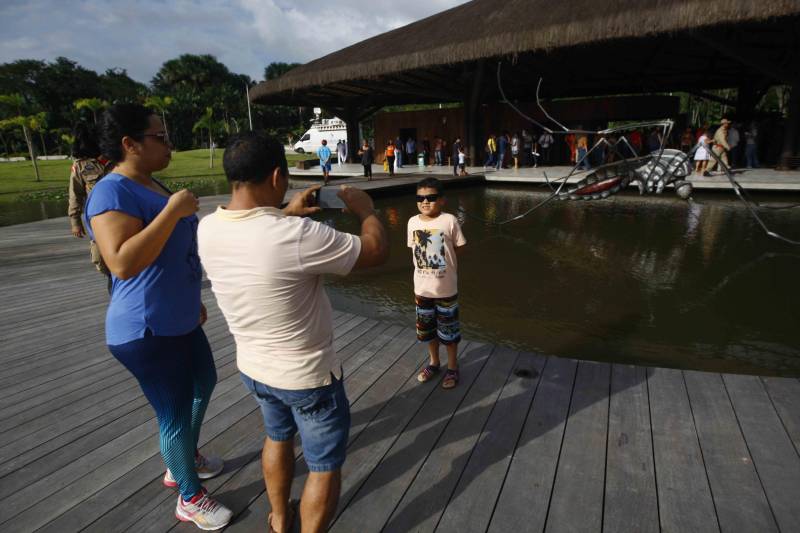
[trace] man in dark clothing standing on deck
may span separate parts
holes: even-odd
[[[454,176],[458,176],[458,162],[459,158],[458,156],[462,146],[460,137],[456,139],[452,146],[452,156],[453,172]]]

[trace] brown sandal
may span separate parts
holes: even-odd
[[[281,532],[276,531],[272,526],[272,514],[271,511],[268,515],[268,533],[287,533],[292,531],[293,527],[297,514],[297,509],[296,509],[298,502],[297,500],[290,500],[289,503],[288,509],[290,517],[288,521],[287,527],[285,531]]]

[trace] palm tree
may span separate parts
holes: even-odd
[[[97,111],[105,108],[109,105],[107,101],[97,98],[84,98],[75,101],[74,105],[77,110],[80,110],[86,108],[91,110],[95,124],[97,124]]]
[[[39,133],[40,140],[42,147],[43,154],[47,157],[47,149],[44,134],[48,132],[48,125],[46,113],[40,113],[36,115],[37,119],[37,128],[31,128]]]
[[[165,131],[168,135],[167,123],[165,117],[167,109],[174,103],[174,98],[167,96],[163,97],[157,96],[150,96],[145,101],[145,106],[154,109],[160,113]]]
[[[209,168],[213,168],[214,156],[214,145],[213,136],[219,125],[213,118],[213,110],[211,107],[207,107],[204,115],[194,124],[192,132],[195,132],[199,130],[207,130],[208,132],[210,160]]]
[[[61,142],[62,140],[69,148],[70,152],[70,156],[73,156],[72,149],[74,145],[75,141],[75,136],[69,133],[64,133],[60,135]],[[63,144],[62,147],[63,149]]]
[[[40,129],[45,119],[45,113],[40,113],[36,115],[23,115],[23,107],[25,102],[23,98],[20,94],[10,94],[8,95],[0,95],[0,104],[13,108],[18,113],[16,116],[2,120],[0,120],[0,129],[3,129],[15,126],[22,128],[24,137],[29,151],[37,182],[41,180],[31,136],[29,131],[36,131]]]

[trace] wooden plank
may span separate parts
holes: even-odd
[[[365,432],[368,427],[373,428],[377,419],[382,424],[391,425],[388,412],[383,410],[394,400],[398,390],[402,390],[410,375],[415,373],[424,358],[424,347],[416,342],[413,330],[402,330],[392,342],[387,345],[387,349],[381,351],[351,374],[345,383],[348,398],[351,403],[351,426],[348,447],[348,461],[343,469],[343,478],[347,478],[348,469],[357,466],[364,469],[366,463],[357,458],[350,460],[351,454],[367,441],[377,437],[373,432],[358,445],[354,445]],[[349,482],[343,481],[343,497],[347,493]],[[305,463],[295,465],[298,472],[305,470]],[[413,417],[413,413],[404,413]]]
[[[644,533],[660,531],[656,489],[649,401],[647,391],[646,368],[627,365],[612,365],[611,392],[609,415],[609,427],[603,525],[603,531],[634,531]]]
[[[340,356],[345,362],[345,382],[353,414],[370,410],[372,398],[362,392],[381,375],[368,372],[357,372],[359,366],[353,364],[352,359],[368,360],[374,357],[384,357],[395,358],[396,354],[391,353],[401,346],[411,346],[414,333],[396,326],[386,327],[383,323],[381,328],[373,329],[381,332],[357,350],[351,351],[352,358],[340,352]],[[269,509],[269,504],[264,491],[259,460],[249,464],[232,477],[220,490],[232,494],[226,501],[234,511],[236,518],[226,531],[250,531],[262,529]],[[301,450],[297,439],[295,445],[296,466],[293,487],[299,491],[306,480],[307,471],[301,461]],[[350,441],[360,433],[359,427],[363,429],[365,422],[351,426]],[[182,525],[177,527],[175,531],[188,531],[192,526]],[[390,343],[394,350],[385,349]],[[407,345],[402,342],[401,338],[406,338]],[[365,358],[362,354],[371,354]]]
[[[143,483],[163,475],[164,467],[158,448],[158,439],[152,438],[128,450],[116,460],[109,462],[70,484],[60,487],[58,491],[37,503],[3,524],[3,528],[9,531],[28,531],[39,528],[56,519],[68,530],[74,530],[90,523],[139,489]],[[254,403],[240,387],[230,393],[227,398],[220,398],[211,404],[230,406],[215,416],[206,419],[200,441],[201,446],[255,409]],[[77,524],[77,527],[66,527],[67,524]]]
[[[30,445],[38,443],[45,439],[69,430],[73,427],[120,405],[139,398],[143,396],[137,381],[133,379],[129,379],[110,387],[92,396],[84,398],[45,414],[15,427],[12,436],[0,450],[0,461],[5,461]],[[220,350],[214,357],[232,357],[233,346],[226,350]],[[20,447],[17,443],[27,443]]]
[[[550,356],[544,368],[540,384],[511,463],[505,482],[501,490],[489,528],[490,532],[502,533],[514,531],[543,532],[568,414],[577,365],[577,361]]]
[[[231,505],[231,496],[227,489],[221,489],[240,469],[255,461],[259,463],[260,447],[263,441],[261,414],[260,409],[256,409],[232,425],[204,446],[202,452],[224,458],[226,463],[223,473],[212,479],[203,482],[204,487],[225,505]],[[178,492],[174,490],[165,490],[160,476],[146,484],[130,498],[124,504],[114,507],[125,507],[129,514],[134,514],[121,522],[130,525],[139,533],[168,531],[180,524],[174,514]],[[102,524],[93,524],[94,530],[101,531],[98,527],[104,524],[108,527],[105,531],[122,529],[120,521],[102,520]],[[144,502],[139,498],[140,494],[154,492],[155,496]],[[61,531],[57,527],[63,522],[59,520],[51,523],[53,533]],[[197,526],[190,525],[196,532]],[[137,508],[130,504],[138,503]]]
[[[0,510],[0,523],[16,515],[71,483],[81,483],[83,479],[90,478],[92,482],[91,488],[105,476],[113,476],[119,472],[119,456],[148,457],[154,453],[158,453],[157,424],[154,420],[140,427],[136,433],[128,432],[124,437],[93,450],[82,457],[49,475],[33,480],[30,484],[7,498],[8,504]],[[220,386],[207,411],[207,423],[244,396],[240,387],[230,387],[231,383],[236,384],[237,375],[232,375]]]
[[[30,371],[31,361],[38,361],[45,357],[63,353],[65,348],[77,348],[84,347],[88,344],[92,345],[105,346],[104,327],[105,303],[100,314],[88,315],[84,312],[76,315],[73,309],[69,312],[70,321],[57,319],[51,315],[45,317],[46,324],[34,328],[34,333],[24,335],[15,341],[8,341],[3,348],[8,355],[3,355],[6,364],[14,367],[22,365]],[[207,331],[224,324],[223,318],[216,306],[208,303],[209,320],[204,327]]]
[[[724,375],[723,379],[755,467],[780,531],[800,531],[800,458],[772,404],[760,379],[756,376]]]
[[[723,531],[752,532],[765,533],[778,530],[776,524],[735,416],[721,377],[717,374],[691,371],[683,371],[704,462],[720,526]]]
[[[97,365],[113,360],[113,356],[109,352],[101,337],[97,337],[93,344],[76,345],[67,350],[60,346],[51,348],[33,363],[25,367],[24,365],[17,371],[20,375],[16,375],[5,380],[0,385],[0,394],[2,405],[6,405],[10,401],[9,397],[29,389],[80,372],[81,374]],[[222,322],[215,320],[208,331],[213,352],[216,343],[223,342],[227,344],[229,335],[226,328]]]
[[[216,483],[207,485],[208,489],[213,492],[224,503],[236,512],[240,511],[252,502],[264,489],[263,480],[260,468],[259,454],[263,438],[263,424],[259,421],[255,427],[259,428],[258,437],[251,447],[255,452],[254,461],[245,466],[252,466],[241,476],[231,476],[215,480]],[[186,524],[178,524],[169,511],[174,507],[174,501],[167,500],[141,518],[136,530],[145,532],[156,531],[163,531],[175,525],[175,531],[192,530],[193,526]],[[262,524],[266,513],[258,515]],[[242,481],[249,478],[249,482],[242,486]],[[300,452],[299,444],[296,449],[298,457]],[[341,328],[346,328],[348,323],[341,325]],[[343,339],[344,335],[337,337],[337,339]],[[229,479],[234,483],[227,483]],[[231,494],[232,490],[238,491]],[[366,373],[363,377],[369,377]],[[363,321],[358,321],[359,325]],[[376,352],[379,347],[375,347]]]
[[[349,331],[366,321],[367,317],[355,316],[347,321],[343,323],[338,327],[334,331],[334,338],[338,338],[340,336],[345,334]]]
[[[259,409],[247,416],[247,428],[252,431],[252,436],[247,445],[240,443],[241,451],[240,455],[229,461],[228,456],[238,453],[235,449],[223,455],[228,463],[225,474],[204,484],[211,493],[222,491],[223,502],[235,510],[240,510],[248,505],[263,489],[260,466],[260,451],[263,440],[263,426]],[[146,485],[132,496],[113,508],[100,519],[89,527],[88,531],[104,532],[116,528],[125,528],[138,522],[137,530],[142,527],[156,527],[170,523],[172,513],[166,513],[174,504],[174,496],[164,497],[164,491],[159,478]],[[346,358],[348,354],[358,350],[381,333],[387,326],[371,320],[366,326],[362,324],[343,335],[338,336],[334,342],[340,356]],[[242,485],[237,484],[252,470],[257,477],[256,489],[252,487],[253,481],[248,481],[245,485],[256,492],[252,495],[250,490],[228,496],[230,490],[241,491]],[[239,433],[234,427],[225,432]],[[243,461],[247,456],[251,459]]]
[[[797,405],[800,405],[800,380],[789,378],[785,378],[763,377],[762,380],[773,404],[785,428],[793,443],[796,450],[800,453],[800,410]]]
[[[379,383],[393,386],[388,378],[382,378],[385,373],[390,372],[394,376],[403,366],[396,366],[411,353],[415,354],[414,348],[416,340],[414,330],[400,330],[391,340],[384,335],[379,336],[375,341],[351,357],[345,369],[345,383],[347,396],[351,403],[359,399],[369,391],[371,396],[376,396],[384,388],[373,389]],[[351,433],[353,427],[357,427],[360,422],[359,414],[351,410]],[[395,382],[393,391],[401,386]],[[386,343],[378,346],[381,341]]]
[[[384,324],[380,324],[362,335],[350,342],[347,346],[337,350],[337,355],[341,360],[345,376],[352,374],[360,365],[365,360],[372,356],[400,333],[401,329],[395,326],[394,327]]]
[[[495,347],[455,413],[444,428],[439,429],[441,435],[423,463],[413,481],[399,502],[385,527],[385,531],[433,531],[456,485],[475,445],[509,375],[517,358],[517,353],[507,349]],[[357,517],[351,515],[349,523],[357,523]],[[436,409],[431,404],[428,409]]]
[[[690,407],[682,372],[678,370],[650,368],[648,372],[648,392],[650,401],[655,467],[660,519],[662,531],[669,532],[698,531],[706,532],[719,531],[719,526]]]
[[[341,325],[353,319],[356,315],[349,313],[343,312],[337,317],[333,319],[333,325],[334,329],[338,328]]]
[[[270,508],[264,487],[260,457],[241,469],[224,485],[219,490],[226,494],[226,504],[230,505],[235,514],[231,524],[225,529],[225,533],[250,533],[266,530],[266,521]],[[171,531],[191,532],[191,527],[187,523],[187,527],[178,527]],[[293,483],[298,484],[302,483],[302,478],[296,475]],[[299,533],[300,529],[296,521],[293,531]],[[105,533],[102,529],[95,533]]]
[[[557,469],[545,530],[555,532],[567,531],[574,532],[590,531],[595,532],[602,529],[603,500],[608,421],[610,374],[610,364],[581,361],[578,366],[574,390]]]
[[[448,422],[468,392],[492,352],[492,346],[468,343],[460,345],[460,360],[461,382],[454,390],[445,390],[440,387],[440,378],[421,385],[416,379],[416,372],[410,376],[376,421],[354,442],[350,458],[359,468],[347,468],[347,486],[351,489],[340,503],[341,514],[332,528],[333,531],[347,531],[354,523],[371,524],[370,529],[380,528],[389,518],[396,503],[414,479],[417,472],[447,426]],[[411,409],[417,410],[409,417]]]
[[[0,432],[13,430],[18,433],[17,429],[39,418],[52,416],[58,413],[79,409],[78,405],[89,403],[100,400],[111,394],[116,394],[115,390],[125,390],[139,384],[136,380],[120,363],[104,366],[100,372],[93,372],[83,379],[75,378],[75,382],[89,383],[79,388],[68,382],[66,386],[52,386],[51,390],[37,398],[31,398],[27,401],[18,402],[18,406],[10,406],[2,410],[5,416],[0,419]],[[228,345],[217,346],[214,351],[221,355],[232,354],[235,348],[230,338]]]
[[[31,459],[35,458],[35,454],[32,458],[30,452],[27,451],[21,455],[28,457],[20,457],[21,461],[15,461],[7,462],[1,465],[0,466],[1,471],[0,475],[7,474],[14,469],[28,463]],[[216,355],[218,359],[218,364],[225,362],[219,358],[226,352],[221,352],[217,349]],[[227,359],[228,362],[233,361],[233,348],[232,345],[228,351],[230,355]],[[222,379],[228,375],[225,370],[220,369],[219,379]],[[340,341],[338,338],[335,344],[347,346],[345,340]],[[63,439],[58,438],[55,440],[62,441],[57,443],[60,447],[64,445]],[[231,372],[237,372],[234,365],[230,365]],[[120,365],[121,372],[129,376],[125,370]],[[130,377],[131,383],[135,383],[134,379]],[[44,449],[43,454],[49,453]],[[214,344],[214,340],[212,337],[212,344]],[[219,391],[219,387],[218,385],[217,394]],[[225,337],[229,340],[231,338]]]
[[[345,386],[351,406],[351,420],[350,443],[360,434],[359,425],[363,428],[366,424],[365,419],[370,419],[376,416],[380,410],[378,406],[387,401],[393,391],[399,386],[397,374],[399,370],[409,358],[418,359],[413,355],[418,352],[413,348],[415,336],[413,330],[401,330],[393,340],[387,344],[387,349],[383,350],[377,348],[375,359],[383,360],[384,370],[374,364],[364,365],[356,371],[345,375]],[[263,527],[263,518],[270,508],[265,496],[260,496],[252,505],[258,511],[251,513],[247,513],[239,520],[238,529],[259,528]],[[294,498],[298,498],[306,479],[307,471],[306,465],[299,455],[295,465],[295,475],[292,489]],[[344,467],[352,460],[348,457]],[[386,389],[387,386],[395,389]]]
[[[341,346],[346,346],[368,332],[379,327],[378,321],[371,319],[366,319],[348,331],[347,332],[343,332],[334,339],[334,348],[338,354],[341,350]]]
[[[537,390],[545,361],[545,357],[521,352],[510,374],[466,465],[436,529],[443,532],[458,532],[470,530],[485,531],[488,527],[526,418]],[[516,374],[521,370],[525,371],[522,377]]]
[[[114,439],[132,429],[155,417],[152,409],[149,405],[145,405],[96,429],[92,432],[62,446],[58,446],[56,450],[39,457],[33,454],[34,450],[22,454],[16,458],[22,466],[5,463],[4,468],[0,475],[0,499],[18,491],[29,485],[34,481],[41,479],[57,470],[64,467],[90,453],[97,447],[105,445]]]
[[[93,338],[99,335],[103,341],[105,316],[108,303],[106,295],[96,304],[91,306],[82,301],[81,313],[75,313],[75,299],[61,310],[49,307],[41,313],[38,320],[26,320],[25,327],[16,327],[12,333],[4,335],[6,341],[3,347],[2,357],[6,362],[28,357],[28,353],[34,354],[70,342],[75,342],[90,336]],[[208,298],[204,291],[204,298],[210,319],[206,327],[217,318],[222,318],[214,300]]]
[[[415,335],[413,330],[402,329],[393,326],[386,331],[395,333],[389,338],[382,334],[377,340],[382,342],[370,343],[368,348],[374,353],[369,361],[384,361],[380,366],[390,366],[389,370],[380,371],[376,363],[353,370],[350,364],[345,364],[345,385],[351,406],[351,421],[350,444],[359,436],[368,423],[380,414],[380,406],[384,404],[398,386],[398,376],[402,375],[403,362],[415,354],[414,343]],[[245,531],[263,528],[264,518],[269,510],[269,504],[263,492],[263,482],[259,471],[250,470],[236,480],[236,484],[248,484],[262,492],[242,494],[232,500],[237,509],[248,508],[234,525],[235,529]],[[300,450],[296,441],[296,459],[293,487],[294,497],[298,497],[306,478],[307,472],[305,462],[301,460]]]
[[[38,458],[62,449],[66,445],[95,431],[105,425],[129,414],[149,404],[141,393],[127,403],[123,402],[119,405],[106,411],[101,411],[100,415],[82,423],[73,425],[66,424],[64,431],[60,435],[56,431],[48,432],[46,428],[37,435],[26,438],[25,442],[31,446],[15,449],[12,445],[10,455],[16,451],[17,455],[0,463],[0,472],[5,473],[15,470],[30,463]],[[218,375],[218,383],[212,395],[212,399],[239,385],[236,380],[225,380],[231,375],[237,373],[232,354],[227,356],[227,364],[224,359],[219,360]]]

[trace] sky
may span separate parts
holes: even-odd
[[[310,0],[302,1],[268,0],[0,0],[0,63],[23,59],[52,60],[59,56],[64,56],[100,73],[109,68],[123,68],[137,81],[148,83],[164,62],[185,53],[214,55],[233,72],[246,74],[255,80],[262,80],[265,66],[274,61],[304,63],[373,36],[434,14],[464,2],[460,0]]]

